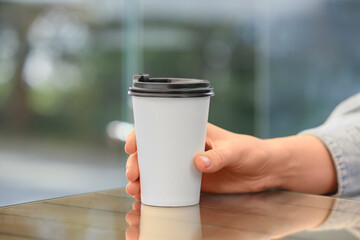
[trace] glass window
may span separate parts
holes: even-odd
[[[255,1],[244,0],[214,1],[203,0],[174,2],[165,0],[97,1],[73,1],[20,0],[18,1],[0,1],[0,191],[8,194],[1,194],[0,205],[125,186],[125,156],[122,145],[132,127],[131,101],[127,93],[133,74],[144,72],[156,77],[174,77],[207,79],[211,81],[216,93],[211,102],[209,121],[231,131],[267,138],[295,134],[304,129],[314,127],[322,123],[338,103],[360,90],[360,31],[358,24],[360,17],[360,2],[355,0]]]

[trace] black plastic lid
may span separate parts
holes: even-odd
[[[138,75],[134,75],[133,79],[133,83],[129,90],[128,94],[132,96],[149,97],[160,97],[179,98],[202,97],[210,96],[214,96],[214,92],[208,80],[191,79],[173,78],[150,78],[148,74],[140,74]]]

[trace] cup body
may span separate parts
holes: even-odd
[[[193,158],[196,154],[204,151],[210,98],[209,96],[202,97],[184,98],[146,97],[132,96],[133,107],[138,159],[140,174],[141,200],[143,204],[155,206],[186,206],[199,204],[201,181],[201,173],[195,166]]]

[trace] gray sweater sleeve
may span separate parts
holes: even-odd
[[[351,196],[360,194],[360,93],[339,104],[334,110],[324,124],[318,127],[300,132],[299,134],[312,134],[318,137],[327,147],[330,152],[336,168],[338,184],[338,190],[335,196]]]

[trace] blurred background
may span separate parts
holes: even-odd
[[[209,121],[231,131],[267,138],[289,135],[321,124],[338,103],[360,90],[360,0],[305,0],[301,1],[281,0],[266,1],[242,0],[205,0],[173,2],[164,0],[17,0],[9,1],[0,0],[0,205],[4,205],[125,186],[126,182],[124,169],[127,156],[123,151],[124,139],[132,127],[131,101],[126,94],[134,73],[146,72],[155,77],[175,77],[209,79],[215,89],[216,96],[212,98]]]

